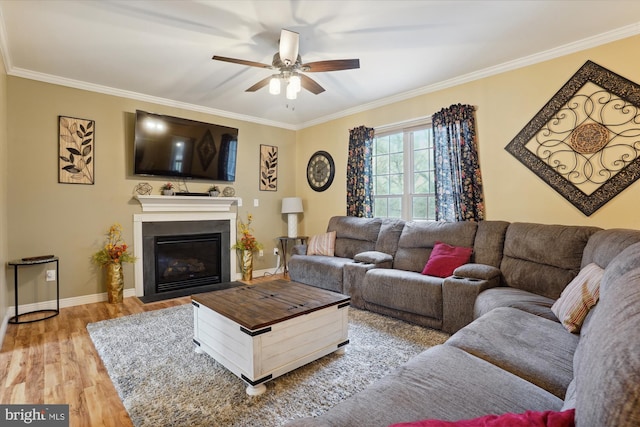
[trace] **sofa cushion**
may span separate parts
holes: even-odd
[[[508,228],[506,233],[503,259],[500,266],[506,285],[548,297],[554,300],[558,298],[565,287],[580,271],[583,251],[591,235],[600,229],[596,227],[552,225],[524,223],[512,223]]]
[[[394,257],[397,250],[399,237],[403,230],[405,221],[405,220],[385,218],[382,222],[377,240],[375,244],[375,251],[386,253]]]
[[[405,223],[399,239],[395,258],[393,268],[401,270],[411,271],[419,273],[423,270],[426,263],[436,242],[440,241],[455,246],[472,247],[477,227],[477,223],[464,221],[460,222],[441,222],[409,221]]]
[[[628,247],[608,264],[602,279],[600,289],[600,300],[589,316],[588,326],[584,326],[574,360],[574,371],[577,386],[576,403],[576,417],[577,425],[586,427],[605,426],[628,427],[640,425],[640,334],[640,242]]]
[[[442,283],[443,279],[430,276],[425,276],[418,273],[392,269],[372,269],[366,273],[362,294],[364,300],[381,306],[434,318],[442,320]]]
[[[580,272],[563,291],[560,297],[553,305],[551,309],[556,316],[570,333],[577,332],[581,329],[582,324],[590,309],[595,305],[599,298],[599,293],[600,283],[604,270],[595,263],[591,263],[584,267]]]
[[[575,427],[574,419],[575,413],[574,409],[562,411],[528,411],[518,414],[509,413],[498,415],[492,414],[473,419],[456,421],[451,422],[439,420],[424,420],[406,423],[402,423],[394,424],[388,427]]]
[[[622,229],[608,229],[598,231],[591,236],[583,252],[582,267],[594,262],[601,267],[606,268],[611,261],[626,248],[631,245],[640,242],[640,230]]]
[[[552,320],[557,321],[557,317],[551,312],[551,307],[555,301],[549,298],[519,289],[507,287],[495,287],[497,288],[488,289],[480,293],[476,299],[474,306],[474,318],[478,318],[496,308],[501,307],[512,307]]]
[[[332,231],[323,234],[311,236],[308,243],[307,248],[307,255],[317,255],[334,256],[335,250],[336,231]]]
[[[422,352],[397,369],[365,389],[335,406],[326,413],[314,419],[308,424],[303,420],[290,422],[287,426],[300,426],[311,425],[341,427],[386,427],[390,424],[432,418],[451,421],[474,418],[489,414],[520,413],[529,410],[537,411],[558,410],[562,407],[562,400],[533,384],[453,346],[439,345]]]
[[[502,307],[493,310],[455,333],[446,343],[466,351],[516,375],[546,390],[564,400],[566,390],[573,377],[573,356],[579,340],[577,335],[571,334],[558,323],[514,308]]]
[[[353,258],[357,253],[375,250],[376,243],[382,222],[381,218],[366,218],[343,216],[335,216],[330,219],[327,227],[327,231],[336,231],[336,237],[335,256],[345,258]]]
[[[422,272],[423,275],[429,275],[443,278],[451,276],[454,270],[464,264],[468,263],[473,251],[472,247],[464,247],[452,246],[442,242],[436,242],[427,262]]]
[[[577,390],[575,377],[570,383],[565,394],[565,398],[562,409],[560,410],[574,409],[576,405],[576,390]]]
[[[354,262],[348,258],[333,257],[318,255],[314,256],[300,255],[293,255],[288,264],[289,274],[292,280],[305,284],[318,287],[325,289],[342,293],[344,292],[343,279],[343,265]]]
[[[488,265],[499,268],[503,255],[504,241],[509,222],[503,221],[485,221],[478,222],[477,230],[473,246],[475,250],[471,261],[475,263]]]

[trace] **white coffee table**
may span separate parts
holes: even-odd
[[[247,285],[214,292],[192,295],[194,310],[194,340],[196,352],[208,354],[248,384],[246,391],[248,395],[260,395],[266,390],[266,382],[335,351],[343,352],[348,341],[348,318],[349,296],[285,280],[276,280],[254,285]]]

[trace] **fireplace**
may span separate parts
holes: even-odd
[[[134,264],[135,274],[135,293],[144,303],[226,288],[237,285],[232,282],[236,279],[236,253],[231,248],[232,236],[235,241],[236,229],[236,213],[231,210],[239,198],[216,197],[170,196],[135,196],[142,206],[143,214],[134,214],[134,254],[139,260]]]
[[[229,221],[208,220],[210,221],[174,221],[146,222],[142,224],[142,241],[143,253],[142,258],[144,295],[139,299],[148,302],[222,289],[230,282],[229,251],[221,248],[230,248],[230,232]]]
[[[221,232],[211,234],[180,235],[172,236],[156,236],[154,249],[155,265],[155,292],[162,292],[193,287],[221,282]]]

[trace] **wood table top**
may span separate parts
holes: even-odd
[[[248,285],[222,290],[193,295],[192,300],[224,316],[249,330],[257,330],[282,321],[335,305],[350,302],[350,296],[286,280],[279,279],[252,285]]]

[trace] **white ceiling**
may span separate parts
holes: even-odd
[[[364,109],[550,58],[640,33],[640,1],[595,1],[452,1],[253,0],[213,1],[45,1],[15,0],[0,2],[0,45],[8,74],[196,110],[293,129],[297,129]],[[210,60],[214,54],[270,64],[277,47],[281,27],[300,33],[300,53],[304,63],[321,60],[360,58],[360,69],[309,74],[327,90],[317,96],[303,90],[296,101],[287,101],[284,94],[273,96],[266,87],[252,94],[244,90],[273,73],[269,70]]]

